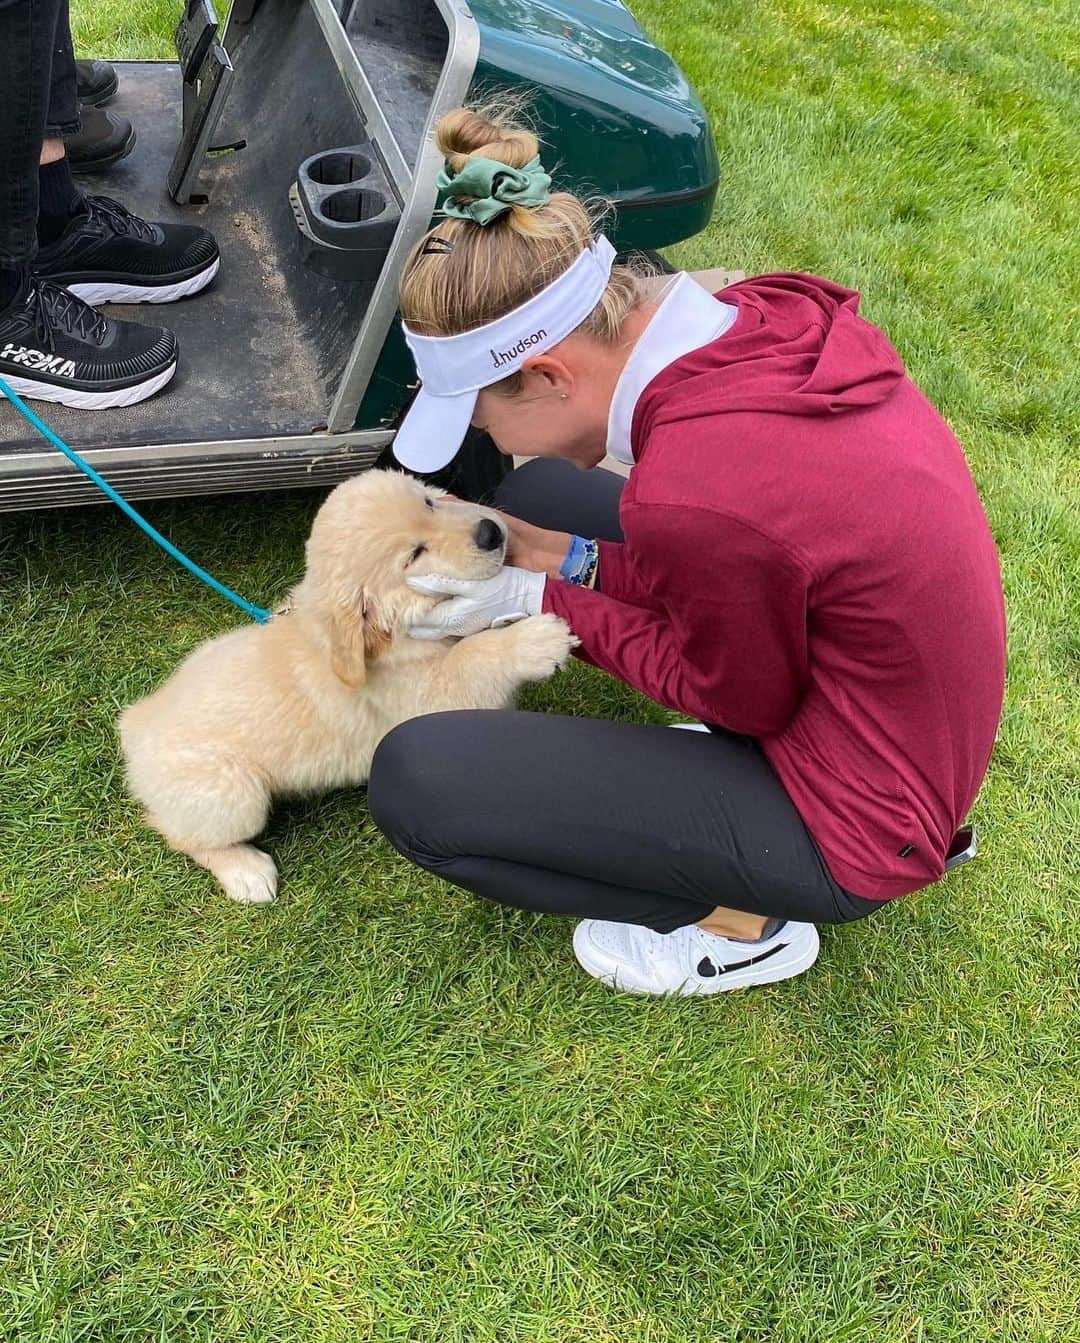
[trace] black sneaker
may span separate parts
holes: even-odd
[[[21,397],[86,409],[103,409],[134,404],[153,395],[175,375],[179,345],[168,329],[106,318],[67,290],[27,274],[12,305],[0,313],[0,374]]]
[[[219,267],[219,252],[212,234],[197,225],[146,222],[109,197],[87,195],[87,211],[73,217],[66,231],[52,244],[41,247],[32,265],[35,275],[66,287],[90,304],[152,302],[165,303],[200,292],[212,281]]]
[[[91,107],[82,111],[81,128],[78,132],[64,137],[65,151],[72,172],[94,172],[110,166],[130,154],[136,142],[135,130],[129,120],[113,112],[107,112]]]
[[[98,107],[110,100],[116,93],[118,86],[118,78],[114,67],[105,60],[76,60],[76,87],[78,101],[83,104]]]

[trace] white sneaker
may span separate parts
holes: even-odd
[[[787,921],[769,937],[757,942],[734,941],[691,925],[663,935],[638,925],[585,919],[577,925],[573,937],[574,954],[586,972],[613,988],[633,993],[689,995],[708,994],[781,980],[801,973],[815,962],[819,949],[818,933],[812,924]]]

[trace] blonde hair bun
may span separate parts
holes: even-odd
[[[449,112],[440,119],[436,129],[436,141],[452,173],[460,172],[468,158],[477,156],[492,159],[514,168],[522,168],[538,155],[540,146],[535,133],[511,123],[509,111],[488,109],[477,111],[461,108]]]

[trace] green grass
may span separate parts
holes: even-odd
[[[609,995],[575,970],[566,926],[482,905],[409,868],[373,830],[360,791],[282,810],[269,840],[284,872],[282,900],[268,911],[237,908],[145,831],[121,789],[111,724],[116,711],[232,617],[108,509],[0,518],[0,1340],[456,1343],[1068,1343],[1080,1339],[1077,1040],[1078,757],[1078,479],[1077,11],[1074,3],[828,3],[824,0],[640,0],[637,13],[701,89],[715,126],[726,180],[712,227],[676,253],[682,264],[818,270],[856,286],[967,445],[1001,550],[1011,616],[1010,689],[1001,740],[977,814],[986,854],[942,885],[863,925],[826,931],[815,971],[781,986],[701,1003],[631,1002]],[[314,496],[151,505],[156,523],[246,595],[270,602],[296,577]],[[177,5],[82,1],[77,17],[84,50],[165,56]],[[535,705],[631,719],[661,714],[627,691],[580,668],[531,697]]]

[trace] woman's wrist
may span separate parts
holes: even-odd
[[[545,544],[533,551],[533,563],[528,566],[546,574],[549,579],[558,580],[561,576],[560,571],[573,537],[568,533],[552,533],[549,540],[545,537]]]

